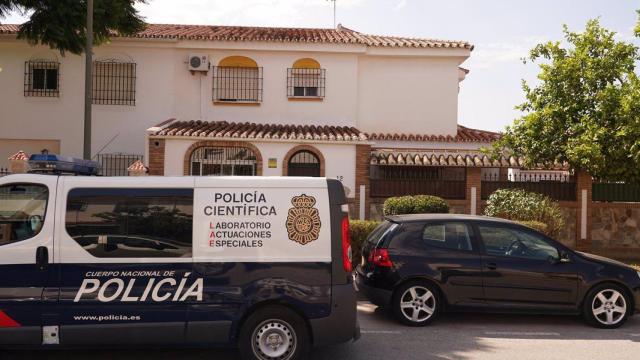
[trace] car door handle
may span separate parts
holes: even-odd
[[[44,246],[41,246],[37,248],[36,253],[36,264],[37,268],[41,271],[45,271],[46,270],[48,266],[49,260],[48,248]]]
[[[486,268],[489,270],[496,270],[497,268],[497,264],[492,262],[493,263],[488,263],[486,264]]]

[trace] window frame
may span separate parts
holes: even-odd
[[[60,97],[60,62],[53,60],[41,59],[25,60],[24,81],[24,97]],[[44,71],[43,80],[43,88],[34,88],[35,82],[34,78],[36,69]],[[55,76],[56,80],[55,88],[49,89],[48,87],[47,74],[49,70],[55,70],[56,74]]]
[[[556,249],[558,255],[558,259],[562,258],[562,254],[570,252],[568,248],[551,238],[539,232],[522,225],[506,223],[482,222],[474,222],[473,226],[478,238],[478,242],[481,248],[481,253],[483,256],[487,256],[505,259],[512,259],[533,261],[540,262],[550,262],[545,259],[536,259],[528,257],[517,256],[497,255],[487,253],[484,239],[480,230],[480,226],[489,227],[501,228],[520,231],[532,236],[538,237],[540,239],[548,245]]]
[[[472,224],[467,221],[461,220],[436,220],[423,222],[419,233],[420,238],[419,240],[422,245],[428,248],[441,250],[444,251],[452,251],[464,253],[475,254],[479,254],[481,248],[478,243],[476,235],[476,230]],[[467,250],[465,249],[455,249],[447,247],[442,246],[437,246],[426,242],[424,238],[424,231],[427,226],[433,226],[451,224],[449,223],[457,224],[461,224],[466,227],[469,238],[471,249]]]
[[[38,232],[27,238],[19,240],[9,242],[4,244],[0,244],[0,247],[10,245],[16,244],[21,242],[31,240],[37,237],[42,234],[43,230],[46,225],[47,221],[48,208],[50,204],[51,195],[51,191],[49,186],[45,184],[41,183],[18,182],[20,183],[11,183],[1,184],[0,188],[10,186],[36,186],[43,187],[46,191],[47,198],[44,205],[44,211],[41,219],[42,223],[40,228]]]

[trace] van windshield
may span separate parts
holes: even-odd
[[[46,186],[30,184],[12,184],[0,186],[0,246],[19,241],[25,240],[36,236],[40,231],[44,222],[48,198],[48,190]]]

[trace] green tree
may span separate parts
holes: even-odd
[[[34,45],[42,44],[58,50],[62,54],[68,51],[74,54],[80,54],[85,50],[86,36],[86,14],[87,4],[86,0],[0,0],[0,18],[4,17],[11,11],[19,11],[25,14],[29,14],[30,19],[21,25],[18,35],[18,39],[23,39]],[[145,29],[145,23],[134,7],[135,3],[144,3],[146,0],[94,0],[94,45],[99,45],[108,41],[112,35],[130,35]]]
[[[523,85],[526,101],[516,108],[525,113],[506,129],[504,136],[494,145],[493,152],[496,156],[502,154],[524,157],[528,166],[546,166],[556,163],[565,163],[574,169],[585,170],[597,178],[635,182],[640,181],[640,84],[635,71],[635,62],[640,60],[637,46],[615,39],[615,33],[601,27],[598,20],[590,20],[583,33],[572,32],[564,25],[564,43],[557,41],[537,45],[531,51],[527,60],[538,63],[540,70],[538,77],[539,83],[533,88],[523,80]]]

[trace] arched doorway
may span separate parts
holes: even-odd
[[[306,150],[300,150],[295,153],[290,158],[287,165],[287,176],[298,176],[321,177],[321,165],[320,160],[317,155],[310,151]]]

